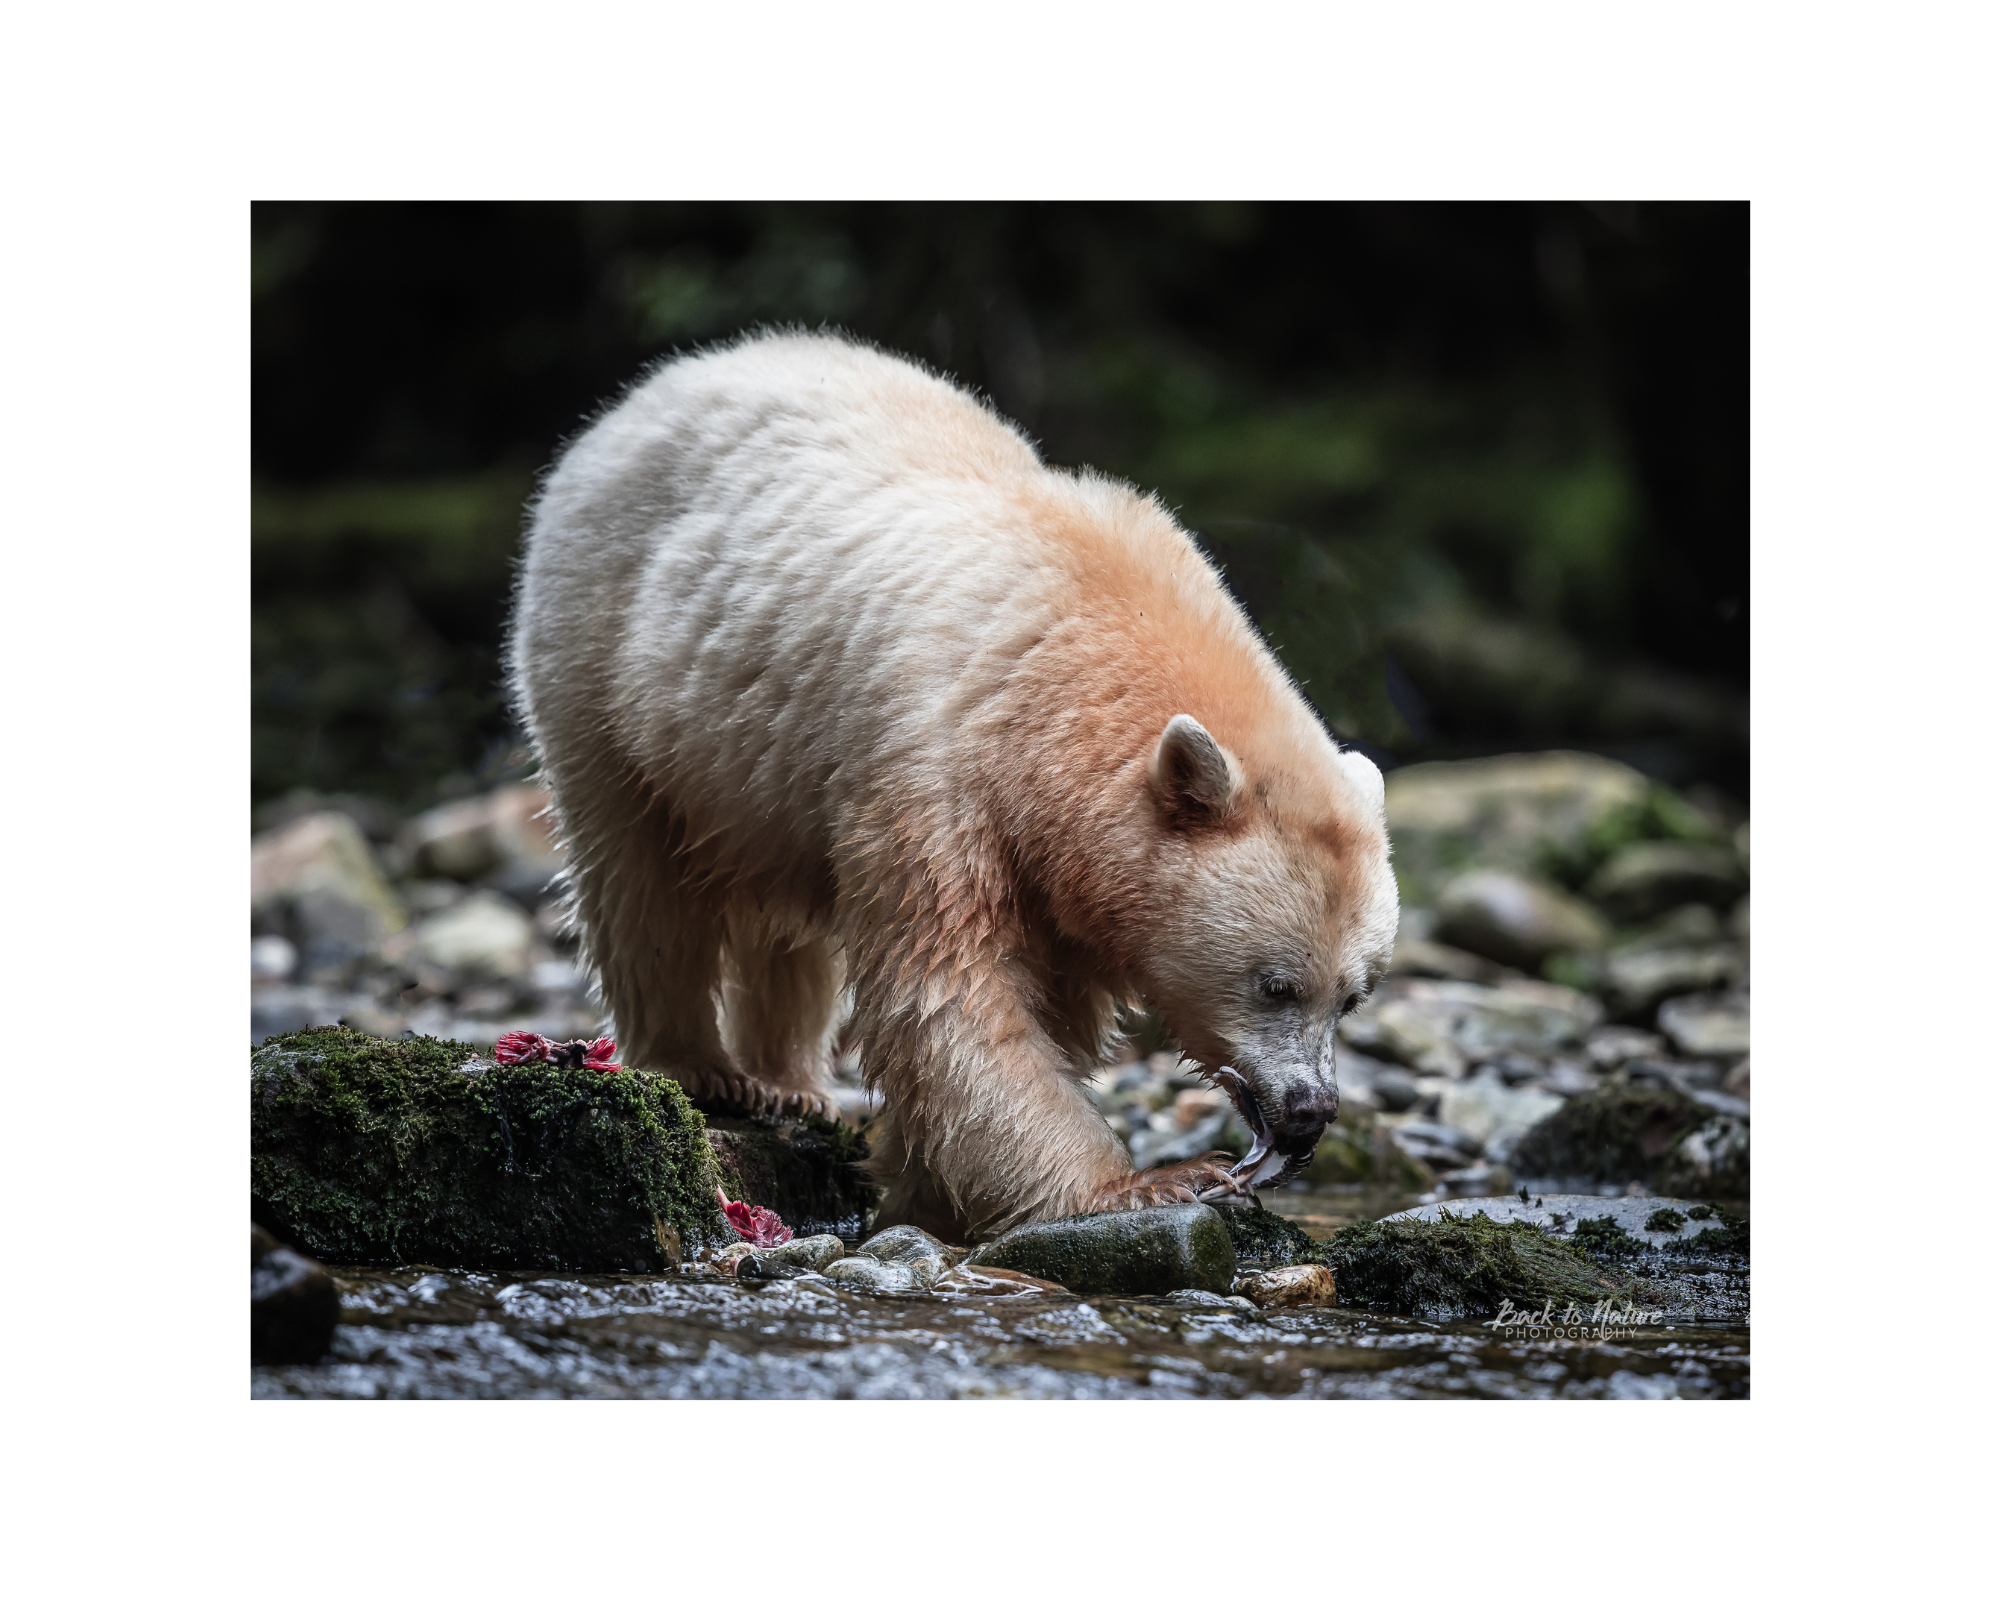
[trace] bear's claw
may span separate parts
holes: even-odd
[[[1232,1158],[1228,1151],[1218,1151],[1181,1163],[1134,1173],[1117,1185],[1114,1193],[1115,1201],[1127,1210],[1197,1201],[1220,1185],[1234,1192],[1235,1179],[1231,1175],[1227,1164]]]

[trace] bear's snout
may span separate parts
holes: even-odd
[[[1316,1146],[1327,1125],[1337,1119],[1339,1108],[1339,1094],[1337,1084],[1297,1085],[1286,1091],[1280,1113],[1272,1130],[1274,1145],[1287,1151]]]

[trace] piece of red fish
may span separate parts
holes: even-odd
[[[793,1238],[793,1233],[774,1212],[739,1201],[730,1201],[719,1187],[717,1198],[726,1219],[739,1236],[754,1245],[764,1247],[786,1243]]]
[[[527,1030],[516,1030],[500,1036],[495,1048],[495,1059],[503,1064],[537,1061],[563,1063],[604,1071],[620,1071],[620,1067],[610,1060],[616,1049],[616,1040],[602,1037],[594,1041],[575,1040],[561,1043]]]

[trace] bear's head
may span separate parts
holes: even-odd
[[[1389,965],[1398,918],[1398,897],[1389,858],[1382,775],[1364,755],[1339,749],[1313,723],[1233,751],[1184,713],[1169,720],[1152,755],[1146,801],[1152,843],[1144,885],[1146,946],[1133,954],[1140,984],[1189,1054],[1229,1093],[1253,1134],[1253,1149],[1235,1171],[1257,1185],[1281,1181],[1305,1167],[1339,1106],[1334,1047],[1335,1024],[1374,989]]]

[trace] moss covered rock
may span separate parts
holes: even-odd
[[[1189,1288],[1227,1295],[1237,1268],[1229,1230],[1213,1207],[1190,1203],[1128,1212],[1090,1214],[1021,1226],[971,1254],[968,1265],[1004,1268],[1063,1285],[1079,1294],[1161,1295]]]
[[[1425,1221],[1397,1218],[1351,1224],[1318,1249],[1318,1259],[1336,1275],[1341,1304],[1431,1320],[1460,1320],[1492,1316],[1506,1299],[1518,1306],[1591,1305],[1602,1299],[1649,1298],[1646,1287],[1613,1265],[1595,1261],[1583,1251],[1526,1222],[1502,1224],[1477,1213]]]
[[[552,1267],[577,1271],[658,1271],[725,1227],[713,1195],[721,1175],[701,1118],[671,1079],[637,1071],[603,1073],[541,1063],[504,1066],[469,1059],[465,1044],[420,1037],[388,1041],[329,1026],[278,1036],[252,1051],[252,1209],[321,1260],[494,1268]]]
[[[1283,1267],[1316,1259],[1317,1243],[1295,1222],[1267,1208],[1230,1204],[1212,1207],[1228,1231],[1239,1266]]]
[[[1612,1085],[1572,1099],[1524,1134],[1509,1158],[1510,1169],[1518,1175],[1623,1183],[1638,1181],[1653,1185],[1680,1139],[1709,1119],[1711,1113],[1697,1102],[1671,1088],[1650,1084]]]

